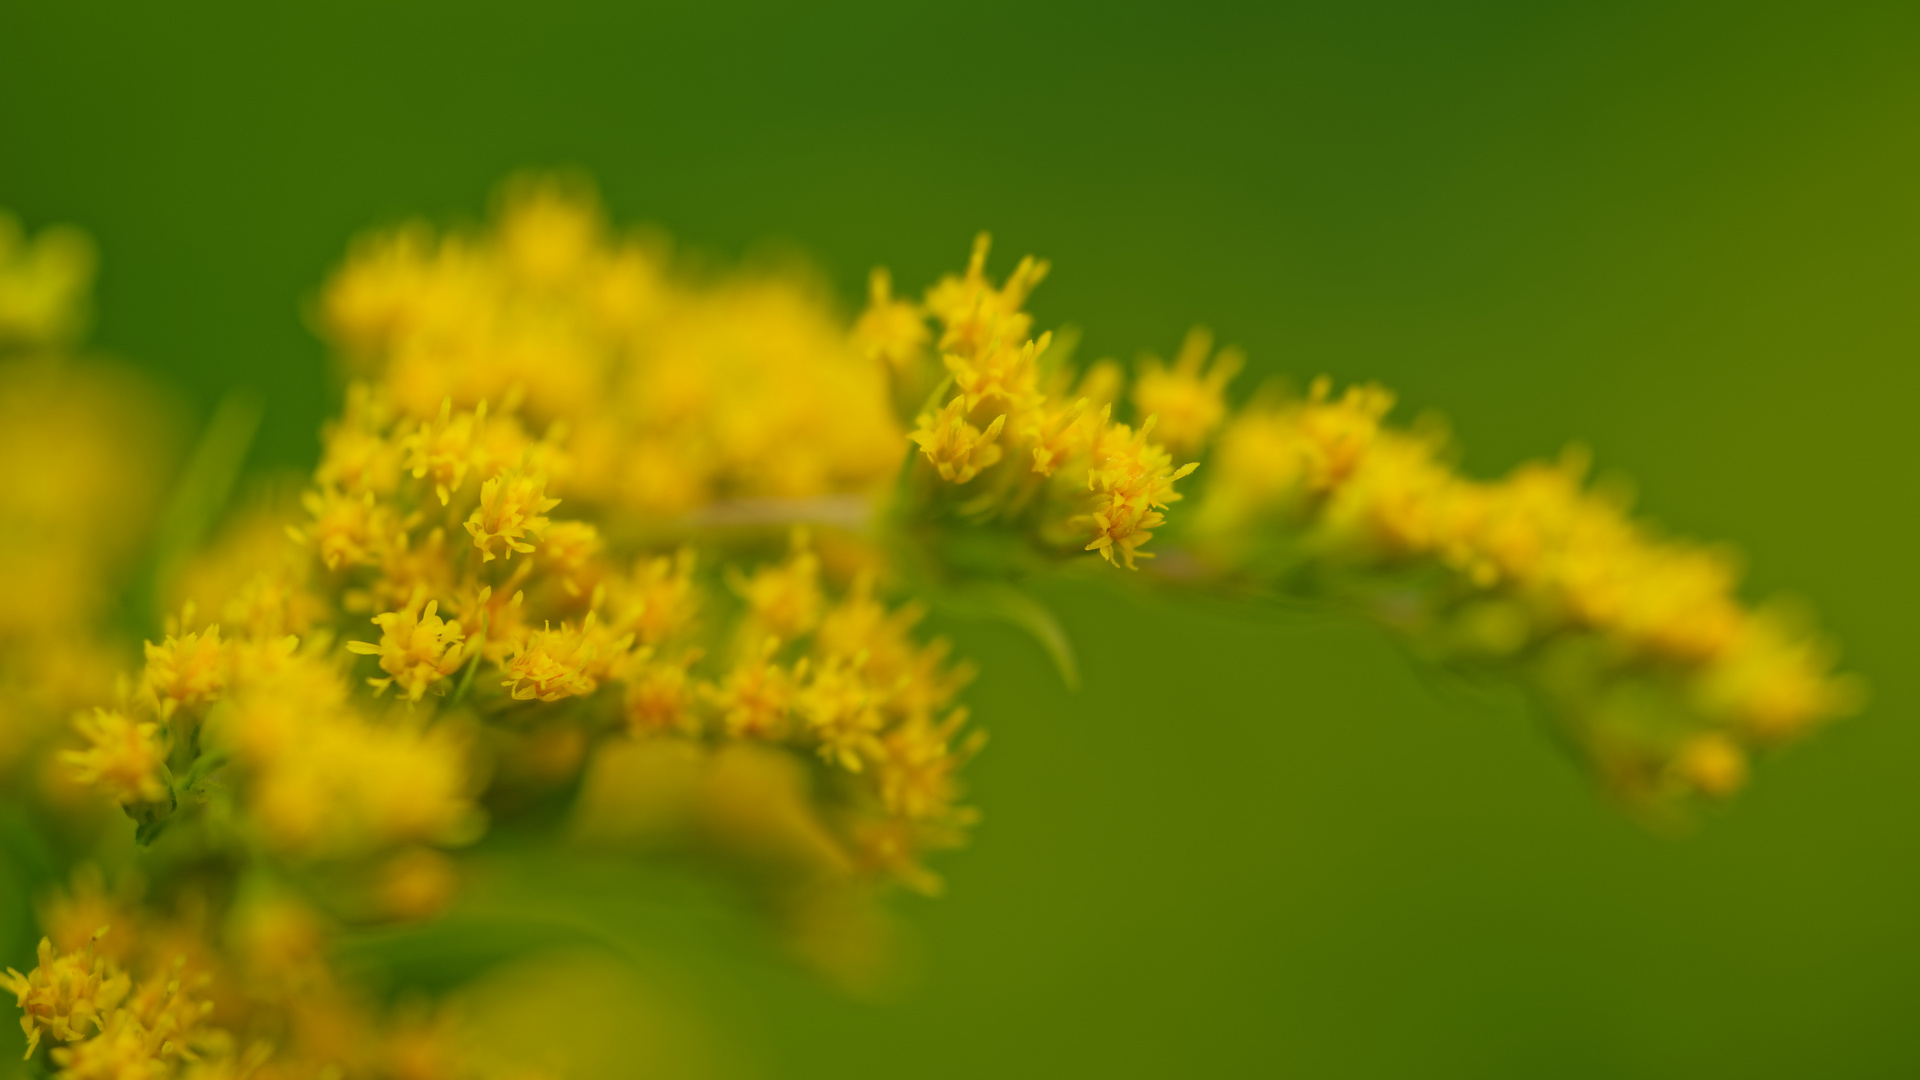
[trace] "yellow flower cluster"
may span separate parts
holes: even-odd
[[[1121,386],[1117,367],[1103,361],[1076,379],[1052,334],[1031,337],[1032,317],[1024,309],[1028,295],[1048,272],[1048,264],[1028,257],[997,287],[986,275],[989,238],[977,238],[966,272],[938,280],[918,306],[894,298],[887,278],[877,275],[871,305],[855,329],[870,353],[908,364],[929,338],[928,317],[940,328],[936,343],[949,376],[909,436],[944,482],[965,486],[985,473],[984,490],[961,504],[966,518],[1030,516],[1035,534],[1049,545],[1073,544],[1129,569],[1152,554],[1140,550],[1165,521],[1163,510],[1182,497],[1174,485],[1198,467],[1193,461],[1175,468],[1172,454],[1198,452],[1225,412],[1224,387],[1242,362],[1237,352],[1225,352],[1206,370],[1212,337],[1195,330],[1171,369],[1149,360],[1132,397],[1143,419],[1135,426],[1113,420],[1111,407]]]
[[[0,986],[17,997],[31,1060],[44,1044],[57,1075],[68,1080],[277,1080],[321,1076],[429,1076],[477,1080],[540,1075],[472,1045],[480,1032],[446,1014],[432,1018],[404,1008],[387,1017],[341,978],[327,958],[331,920],[285,891],[249,895],[215,909],[198,900],[173,913],[142,899],[138,885],[106,895],[98,869],[83,863],[71,889],[56,893],[40,914],[51,929],[30,972],[7,969]]]
[[[76,723],[90,747],[68,756],[79,778],[102,785],[143,822],[163,820],[184,805],[197,809],[211,799],[233,799],[243,829],[271,850],[305,858],[364,858],[410,842],[454,844],[477,836],[480,820],[470,734],[456,717],[431,722],[402,706],[383,710],[353,695],[344,660],[329,647],[330,635],[223,637],[217,625],[189,632],[195,609],[190,605],[160,644],[148,644],[148,662],[137,694],[122,711],[100,711]],[[410,693],[426,679],[414,657],[398,645],[384,658]],[[293,621],[285,610],[261,617],[260,626],[281,627]],[[431,650],[432,631],[407,636],[414,650]],[[387,619],[390,641],[404,612]],[[257,573],[249,585],[277,572],[271,568]]]
[[[36,968],[24,975],[10,967],[0,985],[13,992],[24,1014],[20,1023],[27,1036],[27,1055],[30,1059],[44,1037],[56,1044],[50,1055],[64,1078],[170,1077],[186,1063],[202,1064],[202,1056],[221,1060],[233,1056],[231,1036],[204,1023],[213,1003],[197,996],[195,983],[183,984],[180,974],[185,960],[160,969],[137,985],[115,961],[97,954],[94,940],[78,951],[57,954],[50,939],[41,939]],[[94,935],[96,939],[110,929],[102,926]]]
[[[1859,692],[1853,680],[1833,675],[1831,650],[1776,611],[1750,609],[1736,596],[1737,566],[1726,551],[1664,536],[1631,516],[1623,496],[1586,482],[1587,457],[1575,451],[1556,463],[1531,463],[1492,483],[1464,477],[1451,467],[1443,434],[1388,424],[1393,396],[1375,385],[1354,386],[1335,397],[1324,378],[1302,399],[1267,398],[1248,407],[1229,422],[1209,463],[1211,481],[1193,519],[1194,547],[1223,572],[1299,582],[1303,570],[1332,592],[1359,595],[1373,612],[1450,660],[1517,667],[1553,703],[1606,778],[1628,794],[1657,796],[1690,789],[1721,796],[1741,785],[1749,747],[1782,742],[1853,708]],[[1660,691],[1663,707],[1648,704],[1647,687]]]
[[[683,513],[717,499],[751,497],[799,498],[871,490],[898,465],[900,430],[889,403],[886,369],[861,352],[814,283],[792,272],[772,269],[713,278],[677,270],[664,242],[644,234],[614,235],[584,183],[528,178],[504,188],[494,228],[480,234],[439,234],[417,223],[365,238],[327,287],[318,306],[320,322],[351,368],[384,387],[388,408],[432,426],[401,452],[416,476],[432,475],[439,486],[458,489],[466,444],[481,439],[482,402],[513,410],[532,425],[566,424],[572,467],[565,486],[574,503],[650,516]],[[504,480],[498,487],[502,506],[539,513]],[[342,466],[373,450],[345,447]]]

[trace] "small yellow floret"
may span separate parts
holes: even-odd
[[[943,352],[971,358],[994,340],[1023,341],[1028,337],[1032,318],[1022,310],[1029,294],[1047,275],[1049,263],[1025,256],[1003,285],[995,288],[986,276],[985,265],[991,246],[991,236],[983,232],[976,237],[965,274],[945,276],[926,293],[925,305],[944,326],[938,345]]]
[[[1150,416],[1137,432],[1123,424],[1112,424],[1103,431],[1092,452],[1093,466],[1089,472],[1089,487],[1095,494],[1090,520],[1095,533],[1085,550],[1098,551],[1107,562],[1134,570],[1138,558],[1152,557],[1137,550],[1152,538],[1152,529],[1165,522],[1160,510],[1183,497],[1173,490],[1173,484],[1198,468],[1197,462],[1174,469],[1166,449],[1148,440],[1157,419]]]
[[[390,677],[369,679],[370,684],[381,690],[397,682],[410,701],[419,701],[431,685],[457,671],[465,658],[463,629],[459,622],[444,620],[437,615],[438,601],[427,601],[425,591],[417,591],[407,607],[375,616],[372,621],[384,631],[379,644],[349,640],[345,647],[355,654],[379,656],[381,669]]]
[[[861,670],[867,658],[863,655],[850,658],[832,656],[812,670],[812,676],[796,695],[795,709],[816,741],[822,758],[852,772],[861,772],[865,761],[877,758],[881,751],[877,736],[885,722]]]
[[[216,699],[225,688],[228,677],[228,659],[222,643],[218,626],[212,626],[201,632],[168,635],[159,645],[149,642],[145,644],[146,664],[142,684],[163,719],[170,718],[179,707],[205,703]]]
[[[999,461],[1003,452],[996,442],[1006,422],[1005,414],[997,416],[983,431],[967,422],[965,396],[956,396],[938,413],[922,413],[917,420],[918,428],[908,436],[934,465],[943,479],[955,483],[966,483],[984,469]]]
[[[482,487],[480,505],[466,522],[465,527],[483,554],[483,561],[491,561],[497,557],[493,549],[494,542],[499,541],[503,548],[502,555],[509,559],[514,552],[531,553],[536,547],[524,537],[543,538],[549,523],[545,513],[559,504],[560,499],[545,496],[545,476],[510,470],[485,482]]]
[[[1244,355],[1234,348],[1223,349],[1214,359],[1210,369],[1203,371],[1213,344],[1212,333],[1198,326],[1189,332],[1171,368],[1152,357],[1144,361],[1131,393],[1138,415],[1158,415],[1157,437],[1173,454],[1191,454],[1201,449],[1225,417],[1227,409],[1224,394],[1226,386],[1244,364]]]
[[[166,764],[167,749],[157,723],[132,721],[123,712],[100,709],[75,717],[74,726],[89,744],[86,750],[63,752],[62,757],[81,783],[99,785],[126,807],[160,804],[171,799]]]
[[[584,584],[591,584],[590,572],[595,558],[605,546],[594,524],[578,521],[565,521],[552,524],[543,543],[541,557],[559,577],[561,586],[570,596],[581,596]]]
[[[288,530],[296,540],[313,545],[324,565],[332,571],[344,566],[376,565],[387,550],[404,541],[405,525],[389,506],[379,501],[371,490],[356,494],[328,487],[323,487],[303,494],[302,503],[314,520],[303,529]]]
[[[701,691],[719,713],[723,729],[729,737],[775,740],[786,734],[794,697],[795,673],[774,661],[779,645],[778,639],[769,638],[759,654],[744,656],[719,685],[704,684]]]
[[[96,1032],[104,1029],[104,1022],[131,990],[131,980],[105,960],[96,956],[92,942],[78,952],[58,956],[49,939],[43,938],[38,949],[38,965],[25,976],[10,967],[0,985],[16,995],[17,1006],[25,1011],[20,1023],[27,1037],[27,1059],[31,1057],[44,1034],[59,1042],[73,1042],[87,1037],[89,1027]],[[102,926],[94,936],[103,936],[108,930]]]
[[[768,635],[788,640],[810,631],[819,620],[823,604],[820,582],[820,559],[810,548],[806,531],[795,530],[791,554],[783,563],[757,568],[750,577],[743,577],[736,571],[729,575],[731,586],[746,604],[753,621],[750,631],[757,636]]]
[[[447,505],[453,492],[459,489],[472,465],[486,425],[488,403],[481,401],[473,410],[455,414],[450,397],[444,400],[439,415],[433,421],[420,424],[403,442],[407,456],[406,465],[417,480],[430,477],[441,505]]]
[[[925,361],[930,336],[925,309],[910,301],[893,297],[891,277],[884,268],[875,268],[870,277],[870,297],[868,306],[853,326],[852,337],[856,347],[865,355],[897,373],[911,371]]]
[[[558,631],[549,627],[528,633],[523,641],[516,644],[503,672],[507,677],[502,683],[516,700],[538,699],[547,702],[594,693],[598,686],[597,679],[589,672],[602,652],[596,645],[597,617],[591,612],[579,628],[563,624]],[[613,644],[621,650],[631,644],[630,636]]]
[[[969,815],[957,805],[960,792],[956,774],[961,767],[977,753],[985,741],[985,732],[975,731],[956,746],[953,739],[967,720],[967,710],[958,708],[944,720],[936,723],[926,713],[915,715],[881,736],[878,763],[881,797],[890,812],[915,821],[945,821]]]
[[[969,413],[988,401],[1000,402],[1008,410],[1019,413],[1036,408],[1042,401],[1038,362],[1051,344],[1051,333],[1019,345],[997,340],[973,357],[950,353],[943,357]]]

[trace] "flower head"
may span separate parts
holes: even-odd
[[[200,632],[168,634],[159,645],[149,642],[145,644],[146,665],[141,685],[163,719],[170,718],[178,708],[206,703],[217,698],[226,687],[228,676],[228,660],[217,625]]]
[[[483,483],[480,504],[464,525],[486,562],[495,559],[494,545],[497,540],[502,547],[501,555],[509,559],[514,552],[530,553],[536,549],[525,537],[543,538],[549,523],[546,512],[559,504],[560,499],[545,496],[545,476],[510,470]]]
[[[1212,333],[1198,326],[1189,332],[1172,366],[1163,365],[1156,357],[1145,360],[1131,392],[1138,414],[1158,416],[1157,433],[1160,441],[1173,453],[1188,454],[1199,451],[1226,416],[1225,387],[1244,364],[1244,355],[1234,348],[1224,349],[1214,358],[1210,369],[1204,370],[1213,344]]]
[[[922,413],[918,419],[918,427],[908,436],[934,465],[944,480],[962,484],[972,479],[982,470],[998,462],[1004,451],[995,444],[1006,424],[1006,414],[997,415],[983,431],[968,422],[965,397],[957,395],[937,413]]]
[[[57,955],[50,940],[43,938],[38,948],[38,965],[25,976],[10,967],[0,985],[16,995],[17,1004],[25,1013],[20,1022],[28,1041],[26,1057],[30,1058],[44,1035],[58,1042],[74,1042],[104,1029],[104,1018],[112,1014],[131,989],[130,979],[96,954],[92,942],[78,952]],[[96,938],[108,932],[104,926],[95,933]]]
[[[408,700],[417,702],[434,683],[458,671],[466,656],[463,646],[465,638],[460,621],[443,620],[438,614],[438,601],[427,601],[425,590],[419,590],[404,609],[375,616],[372,621],[383,630],[380,643],[348,641],[345,648],[356,654],[378,656],[381,668],[389,677],[369,679],[370,683],[381,690],[395,683],[406,693]]]
[[[578,627],[564,624],[557,631],[549,627],[529,632],[515,647],[503,670],[506,679],[502,683],[516,700],[556,701],[566,697],[591,694],[598,688],[598,681],[592,673],[602,652],[595,631],[598,625],[594,614],[590,613]],[[622,650],[632,643],[629,635],[610,646]]]
[[[85,750],[67,751],[62,755],[80,782],[101,786],[126,807],[161,804],[170,800],[169,774],[166,766],[167,746],[157,723],[134,721],[118,710],[98,709],[75,718],[74,727],[89,744]]]

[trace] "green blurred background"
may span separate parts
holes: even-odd
[[[397,4],[100,4],[9,1],[0,7],[0,206],[92,230],[105,252],[96,340],[175,383],[203,413],[228,386],[254,387],[269,404],[257,465],[306,466],[332,391],[300,309],[357,230],[414,213],[472,219],[497,178],[526,164],[590,169],[619,219],[656,221],[692,245],[732,253],[769,238],[811,251],[853,302],[872,263],[914,287],[962,261],[973,230],[995,229],[1005,260],[1033,250],[1057,266],[1035,303],[1042,323],[1081,322],[1095,352],[1167,351],[1198,320],[1251,350],[1254,372],[1383,379],[1409,407],[1446,411],[1483,475],[1580,438],[1639,481],[1646,509],[1681,531],[1740,542],[1759,590],[1812,596],[1876,690],[1870,710],[1762,770],[1753,790],[1691,838],[1651,837],[1608,808],[1514,698],[1465,693],[1421,673],[1375,632],[1346,623],[1146,601],[1071,583],[1047,590],[1083,653],[1087,688],[1066,692],[1031,643],[990,624],[948,627],[987,670],[970,697],[995,741],[972,771],[987,820],[972,849],[945,860],[950,897],[901,905],[923,939],[921,984],[894,1002],[849,1001],[781,966],[744,926],[660,897],[605,897],[649,927],[660,971],[771,1076],[1858,1077],[1920,1076],[1920,736],[1915,724],[1916,364],[1920,333],[1920,9],[1910,4],[1276,4],[1155,10],[1102,5]]]

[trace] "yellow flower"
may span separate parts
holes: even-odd
[[[489,229],[438,236],[417,225],[358,243],[322,298],[321,320],[348,364],[373,380],[403,414],[429,421],[450,398],[455,413],[489,399],[504,408],[481,432],[492,467],[513,465],[512,438],[494,447],[495,436],[520,430],[502,420],[509,401],[533,423],[562,423],[572,432],[578,472],[563,474],[550,442],[530,446],[524,471],[543,474],[575,498],[637,512],[685,512],[715,498],[748,495],[800,497],[869,489],[894,469],[900,428],[890,409],[887,370],[873,361],[875,345],[842,323],[822,290],[798,274],[737,273],[716,277],[677,273],[660,245],[610,230],[587,185],[533,177],[507,183]],[[478,450],[471,470],[485,479]]]
[[[1037,339],[1018,344],[997,339],[971,357],[950,353],[943,357],[968,412],[978,409],[983,402],[993,401],[1002,402],[1007,410],[1020,414],[1038,407],[1043,398],[1040,388],[1038,361],[1051,345],[1051,334],[1043,334]]]
[[[1031,327],[1031,319],[1022,309],[1030,292],[1045,278],[1050,265],[1031,256],[1024,257],[1003,285],[995,288],[985,275],[985,265],[991,246],[991,236],[983,232],[976,237],[965,274],[944,277],[929,290],[924,303],[944,327],[938,346],[943,352],[972,357],[995,340],[1026,341]]]
[[[722,727],[728,737],[776,740],[786,736],[795,690],[795,673],[774,661],[780,642],[770,638],[758,654],[744,656],[718,685],[702,684],[702,693],[719,713]]]
[[[596,645],[597,618],[590,612],[582,625],[576,628],[563,623],[557,632],[550,627],[528,633],[523,641],[516,644],[503,672],[507,677],[502,683],[516,700],[538,699],[547,703],[571,696],[584,696],[594,692],[599,684],[589,670],[600,658],[601,649]],[[632,641],[629,636],[613,643],[615,649],[624,650]]]
[[[617,625],[634,631],[639,642],[651,648],[689,631],[703,598],[693,578],[696,558],[692,549],[684,548],[672,557],[663,556],[640,560],[630,578],[614,583],[619,592]]]
[[[160,1080],[170,1073],[170,1065],[161,1055],[163,1044],[158,1037],[143,1029],[128,1012],[123,1011],[116,1013],[101,1034],[73,1046],[56,1048],[50,1055],[63,1080]]]
[[[523,564],[502,587],[485,586],[475,587],[472,582],[455,591],[448,608],[457,615],[464,631],[473,636],[468,646],[469,653],[476,650],[488,662],[502,664],[508,654],[529,632],[525,592],[516,587],[530,576],[531,567]]]
[[[688,670],[703,655],[697,650],[687,650],[674,659],[642,657],[622,674],[627,686],[624,713],[629,731],[636,736],[669,732],[690,733],[698,729],[696,684]]]
[[[406,525],[390,506],[378,501],[371,490],[354,495],[327,486],[304,494],[301,501],[313,519],[304,529],[290,529],[289,533],[296,541],[312,544],[327,569],[336,570],[343,566],[376,565],[384,552],[404,540]]]
[[[965,397],[955,397],[938,413],[922,413],[918,419],[918,428],[908,436],[934,465],[943,479],[955,483],[966,483],[984,469],[998,462],[1003,454],[1001,448],[995,444],[1006,422],[1005,414],[999,415],[982,431],[966,421]]]
[[[1089,473],[1089,486],[1095,493],[1090,520],[1095,534],[1085,550],[1098,551],[1107,562],[1135,569],[1135,559],[1152,556],[1137,550],[1153,537],[1151,531],[1165,520],[1160,510],[1183,497],[1173,490],[1174,483],[1196,470],[1197,462],[1173,469],[1167,450],[1148,440],[1156,420],[1150,416],[1137,432],[1123,424],[1110,424],[1101,434],[1092,452],[1093,465]]]
[[[812,669],[812,674],[795,696],[794,707],[818,745],[820,756],[852,772],[861,772],[864,760],[875,758],[881,753],[877,735],[885,721],[875,704],[873,693],[859,670],[866,658],[833,656]]]
[[[551,525],[543,544],[542,557],[560,577],[560,584],[570,596],[582,595],[582,582],[592,584],[590,574],[595,558],[605,545],[594,525],[579,521],[565,521]]]
[[[244,796],[250,819],[276,851],[308,858],[344,858],[363,855],[405,843],[465,843],[477,836],[484,819],[471,800],[467,742],[458,730],[444,723],[425,728],[414,723],[378,724],[349,710],[310,716],[300,739],[254,769]]]
[[[836,657],[850,661],[862,658],[861,670],[877,705],[888,717],[905,718],[944,709],[973,675],[967,667],[951,668],[946,661],[950,646],[942,639],[923,646],[912,639],[911,629],[924,616],[924,608],[914,603],[892,611],[873,597],[873,574],[868,570],[857,575],[849,592],[826,613],[813,639],[814,654],[824,660]]]
[[[969,822],[970,815],[956,806],[961,792],[955,774],[984,746],[985,734],[976,730],[956,747],[952,740],[967,720],[967,711],[959,708],[937,724],[925,712],[912,716],[883,735],[880,740],[878,762],[880,793],[889,812],[914,820]]]
[[[1214,358],[1211,369],[1202,371],[1212,350],[1213,336],[1207,329],[1197,327],[1189,332],[1171,368],[1151,356],[1143,363],[1132,390],[1132,398],[1139,415],[1154,415],[1160,419],[1156,430],[1160,441],[1174,454],[1191,454],[1201,449],[1225,417],[1227,408],[1224,398],[1225,387],[1244,364],[1244,357],[1237,349],[1224,349]]]
[[[1684,745],[1675,759],[1676,773],[1691,787],[1710,796],[1725,797],[1734,794],[1745,784],[1748,772],[1747,756],[1734,741],[1720,733],[1697,735]]]
[[[104,1018],[110,1015],[131,990],[131,980],[95,953],[92,942],[76,953],[56,955],[50,940],[43,938],[38,948],[38,965],[26,976],[9,967],[0,985],[16,995],[17,1005],[25,1011],[20,1024],[28,1039],[26,1058],[30,1058],[44,1034],[59,1042],[71,1042],[86,1038],[89,1027],[96,1032],[103,1030]],[[107,928],[96,930],[95,938],[106,934]]]
[[[853,341],[863,354],[897,373],[910,372],[925,362],[930,336],[925,310],[914,302],[893,298],[891,275],[884,268],[875,268],[870,277],[870,295],[868,305],[851,330]]]
[[[274,642],[261,642],[236,651],[236,687],[226,700],[209,714],[205,738],[206,746],[235,754],[246,765],[262,765],[295,750],[316,718],[331,717],[346,708],[351,689],[338,656],[323,639],[306,649],[298,649],[298,642],[290,638]]]
[[[415,594],[423,591],[430,595],[451,597],[457,593],[455,555],[448,550],[446,530],[435,526],[417,543],[404,533],[399,535],[379,553],[378,576],[364,589],[346,589],[341,594],[341,608],[358,613],[397,610],[411,602]],[[475,626],[473,620],[463,617],[462,624],[470,629]]]
[[[819,620],[823,602],[819,581],[820,561],[810,548],[806,531],[797,529],[792,536],[792,551],[785,561],[777,565],[760,567],[748,578],[729,568],[730,585],[746,604],[753,624],[745,629],[757,639],[769,635],[784,639],[792,639],[810,631]]]
[[[95,953],[114,963],[124,963],[133,945],[141,886],[140,878],[130,872],[122,872],[110,891],[105,874],[96,863],[84,862],[74,868],[71,888],[57,890],[36,908],[39,923],[58,953],[76,953],[85,950],[91,943]],[[102,926],[121,927],[121,934],[96,935]]]
[[[321,462],[314,474],[314,481],[320,488],[388,496],[398,487],[405,449],[388,435],[395,419],[392,403],[368,384],[357,381],[349,386],[341,418],[323,429]]]
[[[545,477],[510,470],[485,482],[482,487],[480,505],[466,522],[465,527],[482,553],[484,562],[497,558],[492,546],[496,540],[502,544],[504,557],[511,559],[513,552],[532,553],[536,546],[523,539],[528,536],[543,538],[550,520],[544,514],[560,503],[559,499],[545,497]]]
[[[447,505],[453,492],[459,489],[473,463],[487,420],[487,402],[481,401],[473,410],[453,414],[452,399],[444,399],[439,415],[433,421],[421,424],[403,441],[407,467],[417,480],[430,476],[441,505]]]
[[[79,782],[101,786],[126,807],[154,806],[171,800],[169,777],[166,765],[167,748],[156,722],[135,722],[119,711],[96,709],[75,718],[74,727],[89,744],[86,750],[63,752],[62,759],[70,765]]]
[[[1865,700],[1865,688],[1857,678],[1833,675],[1834,653],[1833,647],[1780,612],[1763,611],[1746,616],[1731,646],[1698,674],[1693,695],[1699,706],[1763,744],[1793,739],[1821,722],[1856,712]]]
[[[1087,452],[1104,421],[1103,413],[1094,411],[1092,398],[1081,397],[1058,409],[1036,409],[1029,414],[1030,419],[1020,434],[1032,444],[1033,471],[1043,476],[1051,476],[1068,461]]]
[[[404,609],[375,616],[372,621],[384,630],[380,643],[348,641],[345,647],[354,654],[378,656],[381,669],[388,673],[389,678],[371,678],[369,683],[382,691],[397,681],[409,701],[418,702],[433,683],[458,671],[466,656],[462,646],[465,639],[460,622],[443,620],[437,613],[438,601],[428,601],[424,590],[417,592]]]
[[[146,665],[142,681],[143,691],[154,703],[162,719],[170,718],[179,707],[196,705],[215,700],[225,688],[228,675],[228,665],[218,626],[212,626],[201,632],[167,635],[161,644],[145,643]],[[191,608],[181,621],[191,617]]]

